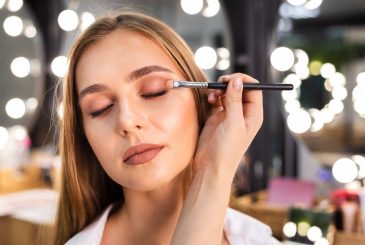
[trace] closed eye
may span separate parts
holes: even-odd
[[[162,90],[164,91],[157,92],[157,93],[145,94],[142,95],[143,98],[148,98],[146,99],[151,98],[162,96],[166,94],[167,92],[167,90]]]
[[[95,111],[89,114],[92,116],[90,117],[94,118],[100,116],[102,114],[114,105],[112,104],[109,105],[99,110]]]

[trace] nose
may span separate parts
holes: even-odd
[[[146,115],[141,107],[140,109],[139,106],[132,102],[128,101],[124,101],[120,103],[120,104],[118,112],[118,116],[117,120],[116,129],[122,136],[134,135],[139,133],[140,132],[148,126]]]

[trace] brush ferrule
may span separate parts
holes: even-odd
[[[173,81],[173,87],[181,87],[198,88],[208,88],[208,83],[206,82],[197,82],[181,81]]]

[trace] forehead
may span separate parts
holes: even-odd
[[[129,72],[144,66],[160,65],[168,68],[174,71],[177,71],[175,64],[173,62],[163,49],[152,39],[138,32],[126,29],[118,29],[108,34],[86,50],[81,56],[76,68],[76,79],[79,86],[86,81],[94,80],[98,80],[98,78],[104,78],[109,75],[113,75],[117,72],[120,77],[126,78]]]

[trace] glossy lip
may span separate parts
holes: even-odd
[[[159,153],[164,147],[163,145],[149,144],[141,144],[130,147],[127,151],[126,151],[123,158],[123,162],[126,164],[132,165],[136,165],[145,163],[151,160],[159,154]]]

